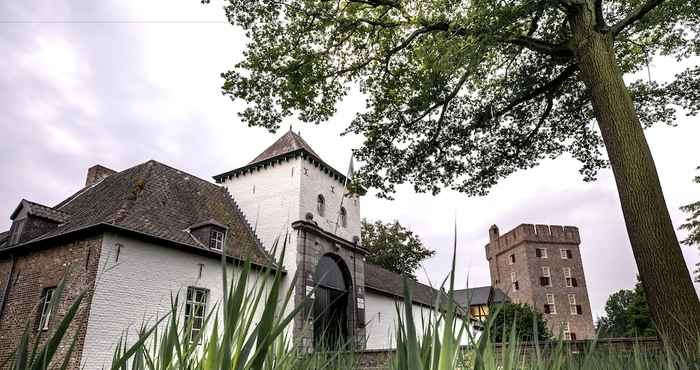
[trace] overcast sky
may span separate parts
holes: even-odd
[[[98,163],[119,171],[153,158],[206,179],[248,162],[277,138],[263,129],[244,127],[235,114],[244,107],[220,95],[221,74],[241,58],[246,43],[241,32],[225,21],[220,1],[204,7],[196,0],[98,1],[0,1],[0,174],[0,208],[6,215],[0,218],[0,230],[9,229],[9,216],[22,198],[49,205],[54,205],[83,186],[87,168]],[[594,316],[601,314],[608,294],[634,285],[636,270],[611,173],[605,170],[594,183],[583,183],[577,171],[580,164],[568,158],[561,158],[518,173],[501,182],[487,197],[472,198],[446,190],[436,197],[414,193],[411,187],[401,187],[395,201],[383,201],[369,195],[362,200],[362,215],[368,219],[398,220],[421,236],[427,246],[439,252],[425,264],[425,270],[433,281],[442,280],[450,266],[453,226],[456,214],[458,231],[458,270],[461,287],[491,284],[484,252],[489,225],[497,223],[503,233],[522,223],[578,225],[582,235],[581,249]],[[697,118],[680,118],[676,128],[658,126],[646,131],[675,227],[684,221],[679,206],[700,199],[700,185],[690,182],[700,161],[700,126]],[[363,98],[352,93],[331,122],[321,126],[293,124],[322,158],[343,172],[347,167],[350,150],[361,143],[361,137],[339,137],[353,113],[365,107]],[[650,66],[653,79],[664,80],[682,68],[668,60],[657,60]],[[696,248],[683,247],[687,264],[691,267],[700,260]]]

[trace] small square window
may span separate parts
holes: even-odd
[[[210,237],[210,241],[209,245],[212,250],[222,251],[223,249],[225,237],[225,232],[219,229],[213,228],[211,230]]]
[[[536,248],[536,257],[546,259],[548,258],[547,249],[545,248]]]

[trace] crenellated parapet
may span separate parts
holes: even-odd
[[[522,224],[507,233],[502,235],[498,235],[498,228],[491,227],[491,240],[486,246],[486,250],[487,258],[490,259],[496,255],[508,250],[524,242],[562,244],[580,244],[580,235],[577,227],[571,226]]]

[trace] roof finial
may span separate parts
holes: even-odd
[[[289,126],[289,131],[293,131],[293,128],[291,123]]]

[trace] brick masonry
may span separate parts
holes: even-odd
[[[28,320],[32,320],[32,340],[38,339],[43,346],[48,335],[59,323],[72,303],[80,293],[87,290],[88,294],[85,297],[77,314],[68,331],[68,339],[63,341],[56,358],[62,358],[76,333],[78,337],[75,349],[68,368],[75,369],[79,368],[80,358],[85,338],[85,330],[89,316],[89,309],[101,250],[102,236],[97,236],[87,236],[73,241],[35,247],[14,256],[14,270],[12,267],[13,261],[8,251],[0,255],[0,275],[3,288],[9,280],[9,287],[5,301],[4,309],[0,318],[0,363],[4,362],[16,349]],[[40,312],[39,303],[44,288],[55,287],[63,277],[68,267],[70,271],[63,297],[49,323],[49,331],[38,331],[38,323]]]
[[[539,311],[544,313],[547,294],[554,294],[556,313],[544,314],[549,327],[555,336],[561,334],[561,324],[569,322],[570,332],[575,334],[577,339],[587,339],[595,337],[595,332],[582,262],[579,247],[581,241],[578,228],[570,226],[523,224],[505,234],[500,235],[497,228],[492,227],[490,231],[490,241],[486,246],[486,255],[489,262],[492,284],[505,292],[512,301],[529,304]],[[576,304],[581,306],[581,314],[572,314],[568,294],[575,294]],[[549,267],[551,286],[542,286],[540,279],[543,275],[542,267]],[[576,280],[576,286],[568,287],[564,275],[564,268],[570,268],[572,278]],[[537,248],[546,249],[547,258],[537,257]],[[516,292],[511,280],[511,272],[515,272],[518,288]],[[561,258],[561,250],[570,251],[572,258]],[[515,262],[511,263],[511,255],[515,257]]]

